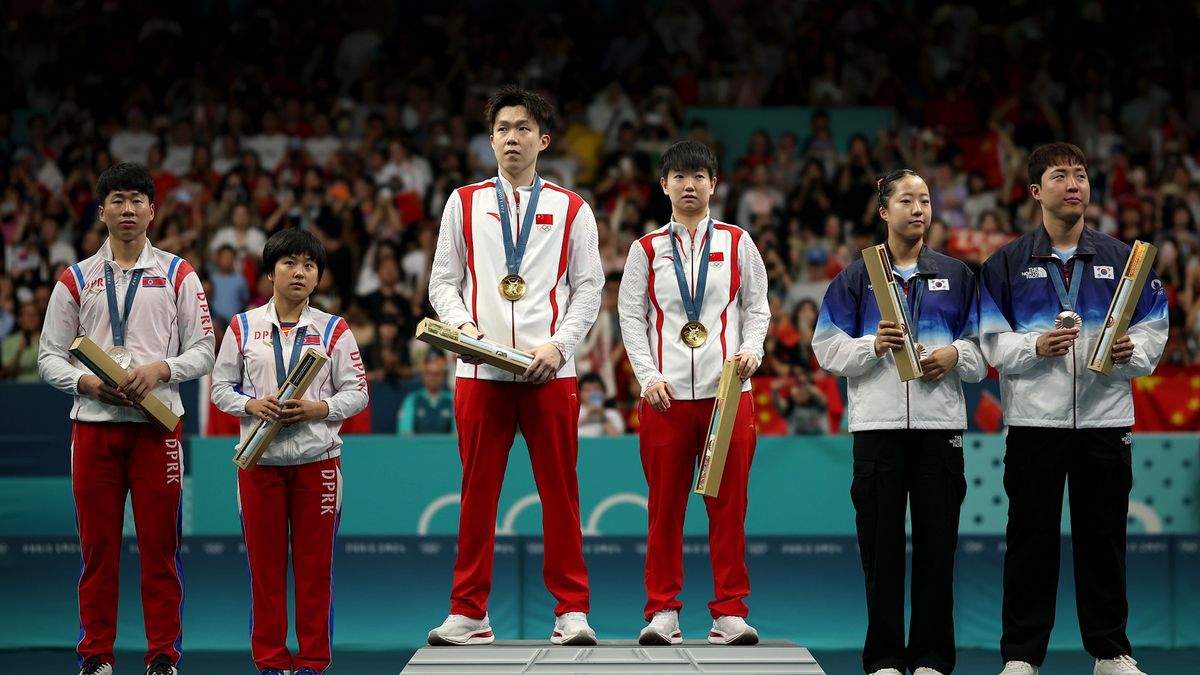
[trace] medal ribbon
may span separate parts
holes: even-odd
[[[1076,257],[1073,262],[1071,274],[1071,288],[1067,290],[1061,267],[1056,259],[1053,264],[1047,264],[1046,267],[1055,289],[1063,311],[1069,311],[1073,312],[1082,283],[1081,282],[1084,263],[1084,259]]]
[[[133,271],[125,295],[123,315],[118,313],[118,308],[116,296],[115,277],[111,265],[105,262],[104,266],[105,284],[114,347],[123,347],[125,343],[125,335],[129,314],[144,271],[140,268]]]
[[[689,321],[698,323],[705,293],[713,228],[713,219],[709,217],[706,224],[705,239],[701,254],[701,265],[695,289],[694,296],[689,291],[673,229],[669,235],[672,247],[674,268],[683,304]]]
[[[275,358],[277,386],[282,387],[288,373],[292,371],[298,362],[306,332],[306,327],[302,326],[295,329],[293,344],[287,370],[284,369],[281,339],[278,327],[272,324],[272,344]]]
[[[542,186],[542,179],[535,175],[529,202],[518,236],[518,240],[514,246],[507,199],[502,186],[502,179],[498,178],[495,185],[499,216],[504,242],[507,270],[510,275],[518,275],[525,252],[530,233],[534,226],[536,210]]]
[[[920,309],[925,287],[928,283],[928,279],[923,278],[914,274],[907,283],[908,287],[908,291],[906,294],[910,307],[908,320],[909,332],[914,343],[919,342],[919,323]],[[914,284],[913,281],[919,282]]]

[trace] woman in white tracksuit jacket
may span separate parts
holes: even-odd
[[[869,620],[863,655],[864,671],[881,675],[898,675],[911,668],[921,675],[950,674],[956,661],[952,609],[953,568],[960,508],[966,490],[961,437],[967,421],[960,381],[979,382],[988,370],[977,342],[977,296],[974,275],[964,263],[924,247],[923,234],[931,218],[929,188],[916,173],[906,169],[891,172],[878,182],[879,213],[887,225],[887,244],[896,279],[904,288],[914,339],[927,348],[922,379],[901,383],[891,351],[902,344],[903,334],[893,323],[882,321],[864,262],[860,259],[838,274],[825,295],[812,345],[822,368],[848,379],[849,429],[854,435],[854,477],[851,491],[866,583]],[[913,551],[911,630],[907,648],[904,642],[905,508],[911,499]]]

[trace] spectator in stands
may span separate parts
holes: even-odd
[[[20,382],[37,382],[41,380],[38,371],[37,360],[43,313],[34,301],[21,303],[17,316],[17,330],[3,339],[0,349],[0,379],[8,379]]]
[[[236,252],[233,246],[227,244],[219,247],[213,262],[213,267],[208,276],[213,286],[213,294],[210,301],[212,315],[227,322],[246,307],[250,295],[246,280],[240,270],[236,269]]]
[[[780,414],[787,422],[788,432],[797,435],[820,435],[828,433],[827,399],[824,393],[811,382],[807,369],[798,369],[792,378],[778,378],[772,384],[773,402]]]
[[[426,434],[450,434],[456,431],[454,411],[453,394],[447,388],[447,362],[445,356],[440,353],[432,352],[427,355],[422,366],[421,379],[422,387],[408,394],[402,402],[398,415],[398,433],[403,435]]]
[[[625,430],[623,417],[611,404],[607,397],[603,380],[598,373],[590,372],[579,376],[579,389],[580,411],[578,433],[580,437],[597,437],[623,434]]]

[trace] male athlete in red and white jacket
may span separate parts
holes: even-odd
[[[42,379],[73,397],[72,482],[82,559],[79,587],[80,633],[77,651],[81,674],[111,674],[117,623],[117,586],[126,495],[131,493],[142,573],[142,603],[148,646],[145,658],[148,675],[174,675],[180,657],[183,580],[180,557],[182,460],[181,425],[169,432],[159,432],[132,405],[151,393],[178,415],[184,414],[177,383],[198,378],[212,368],[215,338],[207,302],[199,280],[187,260],[150,246],[145,233],[154,216],[154,183],[143,166],[120,163],[103,172],[97,184],[101,220],[110,234],[98,253],[67,269],[52,291],[41,339],[38,363]],[[89,336],[101,349],[131,358],[128,377],[119,389],[107,385],[71,357],[67,346],[80,334]]]
[[[733,359],[744,384],[718,498],[704,497],[709,519],[710,554],[717,597],[708,605],[714,621],[708,640],[718,644],[755,644],[758,633],[746,623],[749,582],[745,559],[744,522],[746,513],[748,473],[756,446],[749,378],[763,360],[763,345],[770,318],[765,267],[759,253],[746,230],[710,219],[708,205],[715,184],[716,158],[707,146],[686,140],[670,147],[663,155],[661,186],[672,202],[672,222],[639,239],[630,247],[619,295],[619,313],[626,350],[642,389],[640,443],[642,461],[649,488],[649,525],[645,580],[648,598],[644,613],[650,624],[640,633],[641,644],[679,644],[682,640],[678,619],[683,578],[682,541],[684,518],[698,456],[706,445],[714,399],[724,363]]]
[[[549,145],[553,112],[547,102],[536,94],[506,86],[487,103],[486,115],[499,168],[498,178],[460,188],[450,195],[444,213],[429,285],[430,300],[441,321],[488,339],[535,353],[533,363],[521,377],[479,363],[458,363],[455,408],[463,470],[459,547],[448,619],[428,635],[432,644],[482,644],[494,639],[487,616],[487,600],[491,587],[497,505],[508,456],[518,425],[527,444],[542,506],[545,547],[544,579],[556,603],[552,643],[592,644],[596,638],[585,617],[589,609],[588,580],[583,556],[576,468],[579,406],[573,352],[598,315],[603,281],[595,220],[590,208],[578,195],[536,177],[536,156]]]
[[[225,334],[214,371],[211,398],[222,411],[241,418],[241,441],[248,439],[259,420],[281,419],[286,424],[267,448],[255,469],[238,471],[238,498],[249,565],[252,607],[251,642],[253,661],[262,673],[279,675],[288,670],[298,675],[318,675],[330,664],[333,617],[333,555],[342,502],[339,429],[343,420],[363,410],[368,402],[367,382],[358,346],[345,320],[309,306],[308,301],[326,265],[326,251],[318,239],[306,230],[293,228],[274,233],[263,248],[263,268],[269,270],[274,289],[273,299],[267,304],[235,316]],[[300,400],[279,401],[274,395],[303,352],[311,348],[328,358]],[[295,579],[297,654],[287,648],[287,570],[290,545]]]

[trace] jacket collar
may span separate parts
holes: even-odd
[[[1050,237],[1043,222],[1033,233],[1032,257],[1039,258],[1045,258],[1056,257],[1052,247]],[[1096,252],[1096,247],[1099,236],[1095,231],[1085,225],[1082,229],[1075,254],[1077,256],[1093,256]]]
[[[920,276],[929,276],[936,275],[938,271],[938,264],[934,252],[926,245],[922,243],[922,247],[918,254],[916,274]],[[884,244],[890,260],[894,260],[894,256],[889,246],[885,240]]]
[[[152,246],[148,238],[137,260],[134,265],[133,269],[146,269],[152,267],[154,263],[154,259]],[[107,262],[115,263],[110,241],[107,237],[98,251],[98,255]]]
[[[295,327],[307,326],[311,325],[312,319],[312,313],[310,303],[306,301]],[[272,325],[282,328],[275,306],[273,299],[267,303],[266,318]]]

